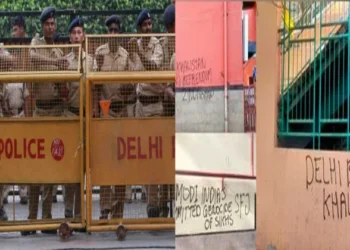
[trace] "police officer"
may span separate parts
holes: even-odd
[[[65,194],[64,200],[65,208],[65,218],[72,218],[81,219],[81,199],[80,184],[69,184],[64,186]],[[67,85],[68,94],[67,98],[66,107],[67,107],[64,111],[64,116],[72,117],[73,116],[79,116],[80,110],[80,82],[68,82]],[[82,18],[78,17],[71,22],[68,29],[70,36],[70,42],[73,44],[79,44],[83,45],[85,40],[84,27],[84,22]],[[68,69],[74,70],[78,70],[79,58],[79,52],[77,49],[73,49],[66,57],[69,64]],[[93,69],[93,58],[85,53],[87,52],[82,49],[81,61],[84,73],[86,72],[85,67],[86,58],[88,60],[88,64],[91,70]]]
[[[174,66],[175,58],[175,35],[170,37],[164,37],[159,40],[163,48],[164,56],[163,66],[163,70],[175,70],[175,64]],[[163,104],[165,116],[175,116],[175,83],[169,83],[165,85],[164,94],[164,100]],[[163,16],[164,25],[168,33],[175,34],[175,5],[171,3],[165,10]],[[169,208],[167,204],[169,189],[169,185],[161,185],[160,217],[168,217],[169,212]],[[170,194],[170,199],[173,200],[174,196],[172,191]],[[170,186],[174,189],[174,185]]]
[[[33,89],[33,94],[36,100],[34,113],[33,114],[34,117],[56,116],[63,116],[63,101],[60,95],[61,91],[60,90],[62,84],[48,83],[44,84],[34,84]],[[30,58],[32,63],[40,70],[50,71],[61,70],[66,70],[68,67],[68,63],[61,49],[55,48],[51,49],[45,48],[30,48]],[[55,19],[55,8],[51,7],[47,7],[41,14],[40,19],[42,26],[43,38],[38,34],[32,39],[31,46],[46,45],[54,44],[54,36],[56,28]],[[43,185],[42,200],[42,219],[52,219],[53,185],[45,184],[47,185]],[[29,214],[28,219],[37,219],[39,197],[40,185],[32,185],[29,189]],[[57,230],[42,230],[42,233],[57,234]],[[31,233],[35,233],[35,231],[30,232],[22,232],[22,235],[26,235]]]
[[[99,100],[110,100],[111,102],[108,117],[133,117],[136,99],[134,86],[131,84],[104,84],[102,86],[97,84],[94,98],[94,106],[97,113],[98,107]],[[129,53],[122,47],[118,38],[110,38],[107,43],[97,48],[95,53],[96,57],[98,71],[130,71],[134,69],[129,57]],[[100,187],[100,206],[101,212],[100,219],[107,219],[110,212],[113,219],[114,218],[123,218],[124,204],[126,190],[125,186],[119,185],[114,187],[108,186],[104,186]],[[119,16],[113,15],[106,19],[105,25],[108,27],[108,34],[119,34],[121,29],[121,22]]]
[[[175,36],[170,37],[164,37],[159,40],[163,48],[164,56],[163,66],[163,70],[175,70],[174,66],[175,58]],[[164,116],[175,116],[175,95],[174,93],[175,89],[175,85],[176,84],[172,83],[167,84],[165,89],[164,104],[163,103],[164,111]],[[175,34],[175,5],[171,3],[165,10],[163,15],[164,21],[164,25],[168,33]]]
[[[3,200],[4,190],[7,187],[4,185],[0,185],[0,220],[3,221],[7,221],[8,219],[8,217],[4,208]],[[5,64],[13,59],[11,57],[7,50],[1,48],[2,45],[4,44],[0,43],[0,65],[7,65]],[[2,111],[4,106],[3,89],[3,85],[4,84],[0,83],[0,118],[3,117],[3,111]],[[6,67],[2,66],[2,70],[5,69],[5,68]]]
[[[4,108],[7,116],[20,117],[26,116],[24,111],[25,105],[24,104],[26,99],[29,95],[29,92],[25,83],[6,83],[4,90],[4,96],[5,106]],[[13,32],[12,33],[14,38],[22,38],[26,37],[26,27],[25,20],[23,16],[16,16],[13,20],[12,24],[13,28],[12,27]],[[24,205],[27,204],[27,186],[19,185],[20,204]],[[10,186],[6,186],[8,187],[4,191],[4,198],[3,203],[6,204],[8,203],[8,194],[10,190]]]
[[[134,66],[140,70],[161,70],[163,66],[163,50],[159,40],[155,37],[148,36],[150,37],[143,37],[137,40],[133,37],[129,42],[129,52],[133,54],[131,57],[136,66]],[[137,98],[136,111],[135,113],[136,117],[140,117],[163,116],[163,107],[164,85],[162,84],[138,83],[136,90]],[[148,217],[159,217],[158,194],[158,185],[152,185],[148,187],[147,197],[148,201],[147,211]],[[142,10],[137,19],[136,23],[139,33],[146,34],[152,33],[152,21],[150,13],[148,9]]]
[[[13,20],[12,25],[12,33],[13,37],[18,38],[25,38],[26,36],[26,24],[25,19],[21,14],[20,16],[16,16]]]

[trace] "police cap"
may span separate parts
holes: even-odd
[[[82,27],[83,29],[84,25],[84,22],[82,18],[78,17],[76,17],[70,24],[68,28],[69,33],[71,32],[73,28],[78,27]]]
[[[54,7],[48,7],[44,9],[40,17],[41,24],[42,23],[44,23],[47,19],[55,17],[55,13],[56,11]]]
[[[17,16],[13,19],[12,25],[14,26],[17,25],[24,28],[25,29],[26,27],[25,18],[21,15]]]
[[[171,25],[175,23],[175,5],[173,4],[169,5],[165,10],[163,16],[164,25],[167,26]]]
[[[148,19],[151,19],[150,11],[147,9],[143,9],[145,10],[142,10],[137,19],[136,23],[138,27],[142,25],[140,24],[144,23],[142,22]]]
[[[119,16],[115,15],[111,15],[113,16],[110,16],[106,19],[105,24],[107,27],[111,25],[112,23],[116,23],[116,24],[120,25],[120,20]]]

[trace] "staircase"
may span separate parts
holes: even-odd
[[[350,6],[348,2],[316,2],[304,6],[304,11],[295,26],[294,31],[284,36],[281,45],[282,56],[280,96],[279,109],[278,131],[279,146],[286,147],[317,149],[334,149],[338,147],[349,150],[350,124],[350,111],[348,100],[350,96],[349,60],[350,56],[348,45],[350,38],[348,34],[348,15]],[[288,3],[284,4],[288,7]]]

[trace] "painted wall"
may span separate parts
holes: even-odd
[[[177,58],[177,65],[176,69],[177,77],[176,88],[193,87],[211,87],[224,85],[224,4],[221,2],[210,2],[182,1],[176,3],[176,21],[177,19],[176,34],[177,38],[176,42]],[[230,84],[236,85],[242,84],[242,73],[243,69],[242,60],[242,2],[231,2],[227,3],[228,23],[227,29],[228,31],[228,76]]]
[[[257,113],[265,116],[257,116],[257,188],[259,192],[257,199],[257,250],[277,249],[347,249],[350,244],[350,238],[346,236],[350,224],[349,199],[350,162],[349,153],[285,149],[276,148],[278,88],[278,35],[277,31],[281,18],[276,7],[266,2],[258,2],[257,37],[258,50],[257,65],[259,72],[259,77],[257,85]]]
[[[176,6],[176,18],[177,22],[176,29],[177,62],[176,69],[176,116],[176,132],[224,132],[224,98],[224,3],[217,1],[177,1]],[[227,52],[228,68],[227,77],[230,87],[228,93],[229,100],[228,108],[229,132],[244,132],[243,113],[243,93],[242,89],[243,81],[242,29],[242,2],[229,1],[227,5],[228,27],[228,44]]]
[[[243,13],[248,15],[249,19],[249,24],[248,22],[249,27],[248,34],[248,38],[249,42],[255,42],[256,40],[256,7],[252,8],[246,9],[243,11]]]
[[[202,249],[213,249],[219,243],[208,241],[205,246],[200,247],[203,241],[201,236],[205,235],[210,239],[216,233],[236,233],[242,231],[255,231],[255,204],[256,184],[255,175],[256,171],[255,160],[255,135],[246,133],[231,133],[227,134],[205,133],[176,133],[176,186],[175,190],[176,204],[175,213],[177,242],[183,247],[183,242],[187,242],[186,248],[178,249],[193,249],[198,246]],[[220,245],[220,247],[228,247],[232,242],[233,237],[227,234],[227,240]],[[188,240],[194,237],[199,240]],[[250,242],[240,244],[252,244]]]

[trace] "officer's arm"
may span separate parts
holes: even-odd
[[[168,96],[171,101],[171,102],[175,102],[175,96],[174,87],[174,83],[170,83],[168,84],[167,84],[164,90],[165,94]]]
[[[51,58],[45,55],[43,55],[37,52],[36,50],[32,49],[30,51],[30,58],[33,63],[37,65],[51,65],[58,66],[58,60],[55,58]]]
[[[58,64],[58,60],[55,58],[50,58],[49,56],[39,53],[37,49],[35,48],[31,48],[29,52],[31,61],[35,64],[42,65],[52,65],[57,66]],[[37,41],[37,40],[38,39],[34,38],[31,43],[31,46],[36,46],[40,45]]]
[[[144,53],[139,53],[141,61],[142,61],[144,67],[148,70],[154,71],[159,70],[163,62],[163,49],[161,45],[160,44],[156,44],[152,56],[149,58],[146,57]]]
[[[134,84],[122,84],[121,91],[122,95],[126,98],[134,91]],[[134,71],[134,65],[128,56],[127,63],[126,67],[125,67],[127,71]]]
[[[14,64],[14,58],[8,53],[2,52],[0,49],[0,62],[1,68],[5,68],[12,67]]]

